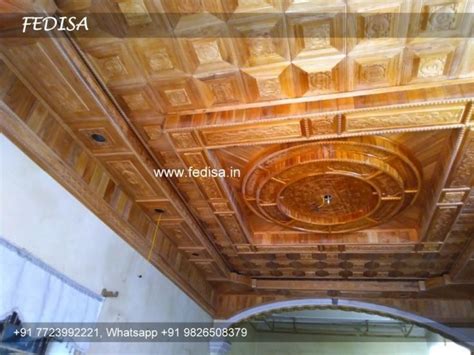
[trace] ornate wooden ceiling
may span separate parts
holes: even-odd
[[[150,260],[211,313],[218,307],[239,308],[235,302],[254,304],[256,298],[311,296],[360,298],[443,297],[468,297],[474,280],[474,196],[473,187],[474,145],[472,101],[474,94],[474,49],[472,18],[473,1],[459,0],[333,1],[267,1],[173,0],[95,1],[60,0],[37,3],[14,1],[0,5],[2,13],[46,11],[91,15],[91,32],[87,35],[19,35],[10,24],[0,35],[0,86],[2,131],[142,254],[149,254],[158,218],[160,232]],[[154,168],[185,169],[191,168],[239,169],[240,177],[155,177]],[[239,296],[231,306],[224,300]]]

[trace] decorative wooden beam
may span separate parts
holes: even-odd
[[[450,271],[450,276],[452,280],[457,281],[463,270],[474,257],[474,231],[470,236],[470,240],[459,258],[455,262]]]
[[[333,290],[337,291],[376,292],[416,292],[420,291],[420,287],[418,281],[367,281],[361,280],[339,281],[332,281],[320,280],[316,281],[304,280],[298,281],[290,280],[253,279],[253,288],[260,290],[287,290],[324,291]]]
[[[420,290],[422,291],[426,291],[443,287],[450,285],[452,282],[451,277],[447,274],[440,276],[431,278],[424,281],[420,281]]]
[[[447,81],[437,81],[414,84],[409,85],[359,90],[347,92],[342,92],[313,96],[273,100],[266,100],[264,101],[238,105],[239,110],[262,108],[266,109],[273,106],[286,105],[296,105],[308,103],[321,103],[321,106],[328,106],[332,107],[337,106],[337,102],[346,103],[351,101],[363,103],[367,96],[377,96],[383,103],[395,98],[399,99],[401,93],[405,93],[410,96],[416,97],[418,92],[425,91],[429,91],[431,96],[438,94],[442,98],[442,94],[434,92],[444,89],[444,87],[452,85],[472,85],[472,78],[463,78],[461,79],[455,79]],[[185,115],[208,113],[235,109],[235,104],[231,105],[222,105],[218,107],[214,107],[202,109],[197,109],[174,111],[170,111],[170,115],[175,113]],[[419,98],[425,98],[425,95],[420,95]]]
[[[241,110],[226,111],[206,114],[188,115],[170,115],[166,119],[163,131],[169,134],[171,140],[175,145],[177,151],[199,151],[204,148],[213,149],[243,145],[300,142],[328,139],[388,134],[431,131],[436,130],[463,128],[467,125],[465,118],[470,109],[465,107],[474,94],[467,92],[466,97],[443,100],[433,100],[426,102],[417,102],[404,104],[380,105],[375,104],[370,108],[344,109],[337,109],[327,112],[309,109],[305,111],[306,107],[301,107],[298,111],[292,106],[276,108],[269,113]],[[339,123],[341,114],[344,116],[343,125]],[[193,144],[188,144],[191,137]]]
[[[275,122],[279,120],[300,119],[318,117],[341,115],[348,113],[363,113],[368,114],[375,111],[410,108],[423,108],[431,105],[455,103],[468,101],[474,97],[474,84],[470,83],[458,84],[450,83],[435,91],[423,88],[408,93],[404,93],[377,95],[372,95],[368,93],[357,100],[348,100],[338,99],[330,100],[327,105],[309,103],[301,104],[275,105],[267,108],[241,109],[220,110],[216,112],[189,113],[183,112],[166,115],[164,129],[169,132],[199,128],[226,127],[255,123]],[[346,117],[341,116],[343,122],[331,122],[335,129],[340,123],[342,131],[348,124]],[[436,122],[432,120],[432,125],[448,123],[445,118]],[[419,124],[429,125],[426,119]],[[399,127],[403,121],[399,121]],[[395,128],[392,124],[389,128]]]
[[[462,280],[458,281],[452,280],[450,274],[444,274],[444,275],[436,277],[430,278],[424,281],[420,281],[420,290],[423,291],[429,291],[435,289],[442,288],[451,285],[467,285],[474,284],[474,279],[472,280]]]

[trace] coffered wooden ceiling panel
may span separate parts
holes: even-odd
[[[149,1],[90,2],[87,7],[82,3],[76,7],[82,12],[89,13],[112,11],[124,15],[102,18],[95,28],[98,35],[110,34],[108,39],[87,37],[79,42],[93,66],[113,93],[133,115],[149,109],[156,114],[212,108],[232,107],[295,98],[305,101],[324,95],[391,87],[425,85],[469,77],[473,74],[469,58],[472,53],[472,19],[467,13],[472,10],[472,3],[466,0],[448,1],[427,0],[373,1],[291,1],[235,1],[197,0],[185,2]],[[73,6],[63,6],[66,11],[75,10]]]
[[[474,227],[473,196],[474,142],[472,100],[474,96],[474,43],[471,37],[473,1],[462,0],[336,1],[239,1],[201,0],[67,1],[21,2],[14,11],[38,11],[42,6],[52,12],[90,15],[92,35],[11,36],[12,27],[0,34],[0,94],[3,131],[119,234],[209,311],[224,314],[240,305],[230,304],[238,294],[243,305],[265,297],[319,296],[361,298],[443,297],[443,290],[456,289],[448,297],[470,297],[469,288],[455,287],[474,283]],[[240,171],[240,177],[155,176],[153,169],[219,168]],[[158,221],[158,243],[152,243]],[[13,11],[10,7],[0,7],[4,13]]]

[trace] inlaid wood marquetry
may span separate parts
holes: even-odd
[[[474,92],[473,0],[401,0],[269,1],[219,0],[45,1],[13,1],[0,5],[0,17],[9,12],[87,14],[92,28],[86,36],[82,33],[22,36],[20,24],[11,19],[0,25],[0,111],[2,132],[144,256],[149,254],[157,221],[160,229],[149,261],[213,315],[226,316],[252,305],[288,298],[311,297],[361,299],[449,318],[449,311],[468,314],[472,308],[460,309],[455,300],[471,305],[474,277],[474,123],[472,104]],[[226,177],[189,175],[189,169],[220,169]],[[159,177],[156,169],[173,169],[184,174]]]

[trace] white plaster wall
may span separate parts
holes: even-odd
[[[143,258],[53,179],[42,170],[4,136],[0,134],[0,157],[1,169],[0,204],[0,234],[18,246],[24,248],[57,270],[86,287],[99,294],[104,287],[110,290],[119,291],[119,298],[106,298],[99,319],[103,322],[164,322],[168,321],[181,322],[212,322],[211,317],[177,287]],[[107,343],[91,343],[90,354],[208,354],[208,343]]]

